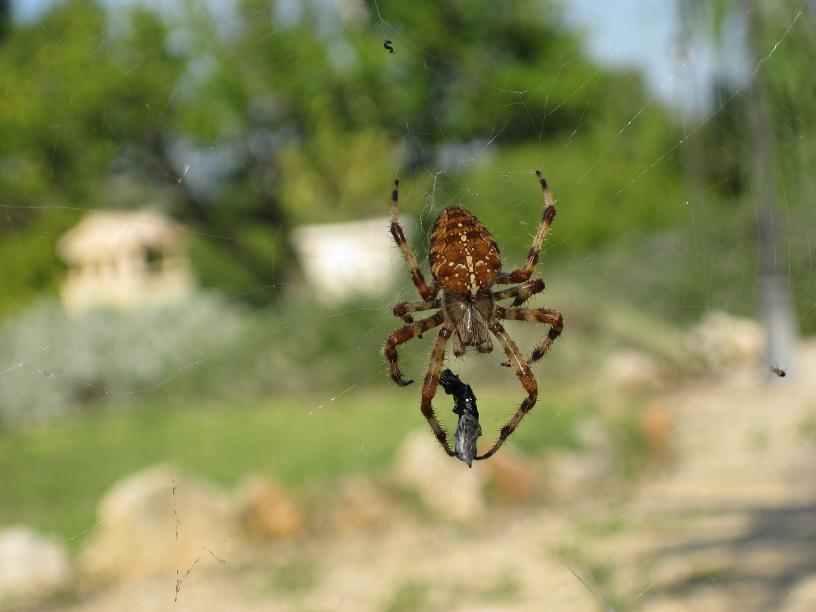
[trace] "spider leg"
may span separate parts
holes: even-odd
[[[541,308],[532,309],[528,308],[503,308],[499,307],[496,311],[496,317],[500,319],[545,323],[551,325],[548,334],[539,343],[533,351],[528,361],[530,365],[544,356],[549,350],[554,342],[560,335],[564,326],[562,314],[556,310]],[[510,365],[506,363],[502,365]]]
[[[452,457],[456,455],[449,445],[446,431],[439,422],[432,406],[432,400],[436,393],[438,386],[445,353],[445,347],[452,333],[451,329],[446,326],[440,330],[432,350],[427,371],[422,388],[421,401],[421,412],[429,424],[435,436],[447,454]]]
[[[535,404],[537,399],[537,383],[528,363],[521,354],[516,344],[498,321],[494,321],[491,325],[490,329],[502,345],[509,361],[526,392],[527,396],[511,418],[501,430],[498,438],[490,449],[482,455],[477,456],[475,460],[483,460],[492,456],[515,430],[523,418],[532,408]]]
[[[400,302],[393,307],[393,312],[394,316],[401,318],[407,323],[413,323],[413,319],[409,313],[432,309],[440,307],[440,299],[435,299],[431,301],[407,302]]]
[[[444,319],[440,311],[430,317],[405,326],[394,332],[387,339],[384,352],[387,361],[389,362],[390,374],[395,383],[401,386],[406,386],[412,383],[414,380],[405,379],[400,372],[396,347],[443,323]]]
[[[411,271],[411,277],[423,300],[428,301],[432,300],[438,292],[438,285],[429,286],[426,282],[419,268],[414,254],[410,246],[407,242],[403,230],[398,221],[398,193],[399,181],[395,179],[392,192],[391,220],[390,231],[397,245],[401,250],[406,261]]]
[[[540,251],[544,240],[549,231],[551,225],[556,214],[556,210],[552,195],[545,180],[540,171],[536,170],[536,174],[543,190],[545,199],[546,207],[531,246],[525,265],[510,272],[501,273],[497,278],[495,282],[499,284],[506,284],[523,282],[528,280],[532,274],[538,261]]]
[[[544,290],[545,286],[543,279],[536,279],[504,290],[493,292],[493,298],[498,301],[512,297],[516,298],[511,305],[515,307],[520,306],[527,300],[534,295]]]

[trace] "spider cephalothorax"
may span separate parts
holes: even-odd
[[[389,335],[385,349],[392,379],[401,386],[412,383],[402,376],[399,368],[396,347],[438,326],[442,326],[433,347],[422,390],[421,410],[444,449],[451,457],[456,455],[449,445],[446,432],[437,419],[431,403],[437,389],[447,341],[453,336],[453,353],[461,357],[470,345],[482,352],[493,351],[490,333],[501,343],[507,357],[506,366],[512,367],[528,394],[511,419],[501,430],[499,437],[490,449],[475,459],[486,459],[496,452],[537,400],[537,384],[529,366],[545,354],[563,329],[563,319],[558,310],[519,308],[528,298],[544,290],[544,282],[540,279],[529,281],[536,264],[543,241],[555,216],[556,209],[547,185],[540,172],[535,171],[545,195],[546,207],[524,266],[509,272],[501,272],[501,257],[497,244],[484,225],[469,211],[460,207],[447,208],[441,212],[434,225],[429,246],[429,262],[434,283],[430,286],[426,283],[397,218],[398,196],[398,180],[393,184],[391,232],[411,269],[411,277],[424,301],[398,303],[392,311],[409,324]],[[524,358],[499,321],[503,319],[549,323],[549,332],[534,350],[529,359]],[[432,316],[415,322],[409,313],[438,308]],[[500,291],[491,291],[492,285],[522,283]],[[504,308],[497,302],[512,297],[512,307]]]

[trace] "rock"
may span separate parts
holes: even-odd
[[[587,496],[588,490],[597,493],[598,489],[609,476],[610,468],[599,456],[589,455],[574,451],[563,451],[552,455],[548,462],[548,491],[552,497],[566,499],[580,499]]]
[[[295,501],[288,496],[280,485],[266,478],[259,476],[250,476],[243,481],[238,493],[240,513],[244,528],[252,535],[267,539],[278,539],[288,537],[303,532],[305,528],[305,522],[303,514]]]
[[[530,500],[537,492],[539,480],[532,465],[527,458],[504,445],[499,452],[484,463],[488,473],[488,489],[492,497],[504,502],[522,502]]]
[[[485,508],[485,496],[486,472],[482,467],[481,462],[474,463],[473,469],[469,469],[465,463],[447,456],[433,437],[426,430],[409,435],[398,452],[394,468],[395,479],[401,485],[417,492],[424,505],[444,518],[463,521],[475,518],[482,514]]]
[[[812,573],[810,575],[801,579],[796,585],[791,588],[785,601],[784,609],[793,612],[807,612],[813,610],[813,606],[816,601],[816,574]]]
[[[764,336],[761,326],[753,319],[737,317],[721,311],[713,311],[706,314],[698,325],[691,329],[688,335],[689,348],[708,369],[722,369],[728,366],[760,358],[764,345]]]
[[[72,570],[65,546],[56,539],[43,535],[29,528],[21,526],[14,526],[0,530],[0,609],[5,609],[6,604],[25,599],[27,601],[45,599],[69,585],[72,579]]]
[[[671,453],[671,439],[674,426],[673,417],[667,405],[659,401],[651,401],[639,415],[639,427],[647,445],[650,460],[660,461],[669,457]]]
[[[392,501],[382,489],[369,479],[359,476],[355,476],[344,481],[340,487],[333,505],[334,509],[331,515],[330,520],[333,530],[340,532],[348,532],[358,530],[365,530],[380,526],[386,523],[396,515],[397,511]]]
[[[172,466],[162,465],[148,468],[119,481],[103,496],[97,511],[100,527],[79,556],[81,570],[93,578],[108,579],[130,579],[162,573],[175,575],[177,568],[184,570],[194,564],[214,563],[227,556],[237,543],[238,535],[236,515],[228,496],[215,485],[191,478]]]
[[[608,433],[597,419],[590,419],[580,424],[576,432],[580,449],[555,453],[549,458],[548,491],[556,497],[584,499],[589,491],[598,491],[618,466],[614,445]]]
[[[601,369],[600,378],[604,387],[611,387],[626,392],[640,393],[652,391],[661,387],[663,383],[662,372],[656,360],[645,353],[628,349],[624,349],[615,352],[610,355]]]

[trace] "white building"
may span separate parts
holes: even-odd
[[[58,244],[58,252],[68,265],[68,274],[61,288],[61,297],[66,310],[78,312],[97,306],[127,308],[168,303],[180,300],[192,291],[194,282],[186,252],[186,236],[184,228],[151,208],[132,211],[93,211],[61,238]]]
[[[354,296],[381,297],[388,294],[400,278],[410,283],[410,272],[390,233],[390,216],[353,222],[301,226],[292,231],[292,242],[308,283],[316,298],[325,304],[335,304]],[[414,225],[412,221],[401,217],[400,221],[410,242]]]

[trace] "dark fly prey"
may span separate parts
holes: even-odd
[[[470,386],[464,383],[450,369],[444,369],[440,376],[440,383],[448,395],[453,395],[455,400],[453,412],[459,416],[455,437],[455,452],[457,457],[471,467],[476,454],[477,439],[481,436],[482,432],[479,422],[479,415],[475,395]]]

